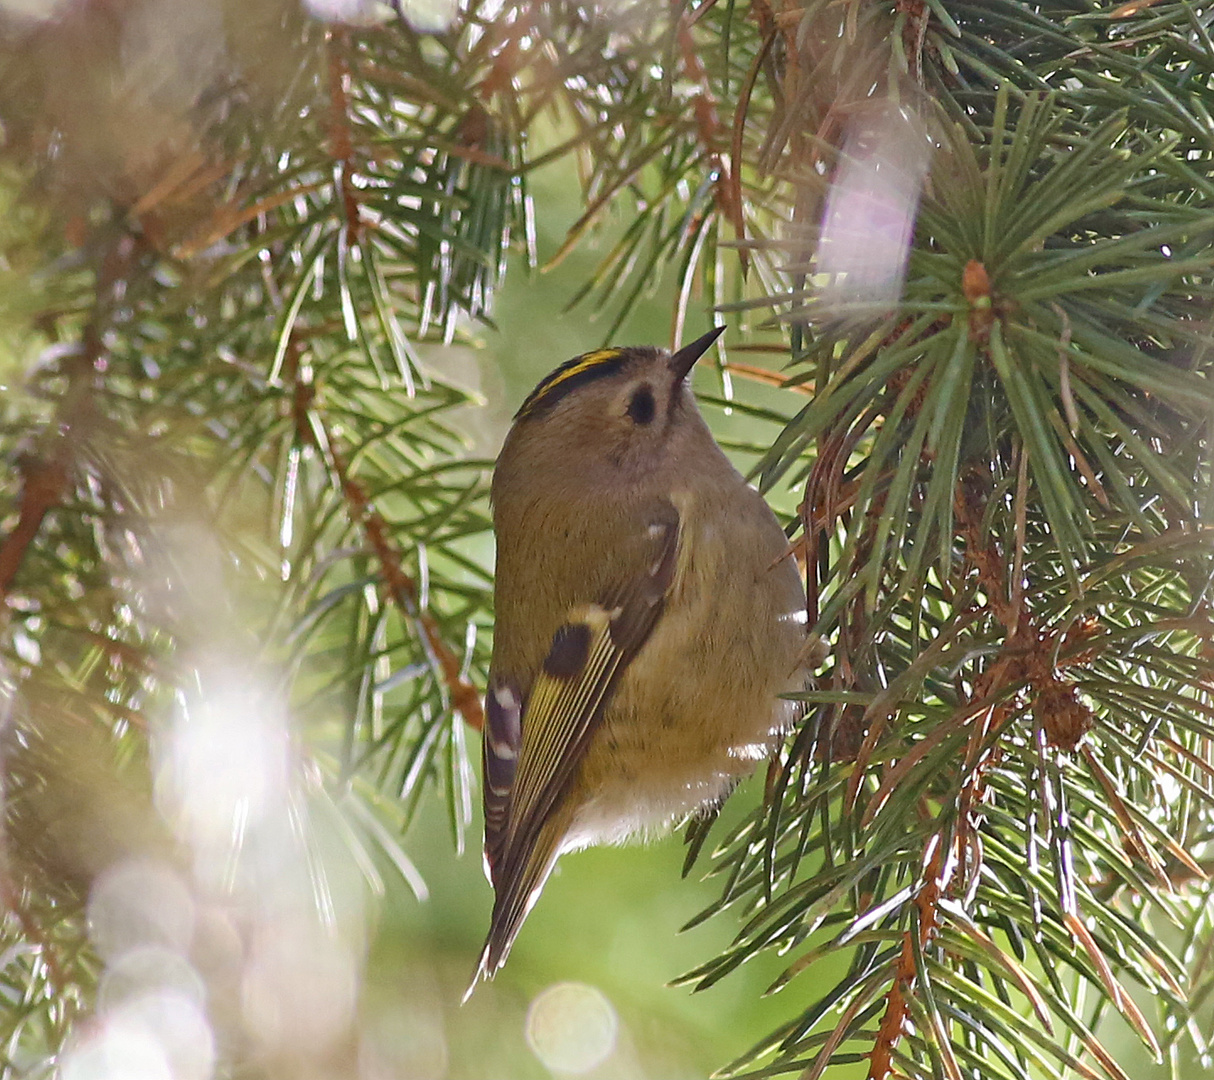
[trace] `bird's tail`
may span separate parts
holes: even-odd
[[[463,999],[466,1002],[481,979],[490,980],[505,963],[517,934],[539,895],[553,868],[560,851],[567,824],[558,817],[546,821],[529,850],[518,853],[517,860],[510,857],[513,853],[507,852],[497,867],[500,871],[495,882],[495,899],[489,931],[475,972]]]

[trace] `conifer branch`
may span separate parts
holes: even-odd
[[[351,511],[351,518],[360,523],[383,574],[386,589],[400,611],[417,625],[427,652],[446,687],[453,707],[471,728],[480,731],[485,723],[477,690],[462,676],[462,663],[444,640],[433,615],[418,608],[418,591],[416,581],[403,570],[400,554],[388,538],[387,524],[375,510],[360,485],[350,476],[342,454],[330,435],[326,435],[329,457]]]
[[[55,409],[54,416],[31,448],[19,459],[18,470],[22,480],[17,522],[0,544],[0,605],[8,597],[29,546],[33,545],[45,518],[61,501],[72,483],[81,446],[86,442],[96,419],[95,389],[106,368],[105,336],[117,290],[123,285],[136,257],[139,243],[135,238],[120,232],[98,256],[92,312],[82,330],[78,346],[67,353],[62,364],[67,386]]]
[[[675,3],[678,10],[676,36],[686,77],[696,89],[692,102],[692,109],[702,150],[714,175],[713,185],[714,199],[721,214],[733,226],[736,240],[740,243],[745,240],[745,222],[741,196],[740,161],[732,157],[726,157],[722,150],[723,126],[719,113],[718,104],[708,80],[708,75],[700,58],[693,30],[695,18],[689,4]],[[744,269],[747,264],[746,251],[742,248],[740,255]]]
[[[400,552],[389,538],[389,525],[375,508],[362,485],[351,475],[343,452],[323,417],[313,410],[315,387],[300,371],[300,346],[293,342],[288,345],[287,375],[293,380],[292,408],[295,431],[302,442],[318,447],[326,456],[348,508],[350,519],[362,529],[371,553],[379,564],[386,591],[403,616],[416,627],[427,657],[448,694],[453,708],[472,729],[483,729],[483,710],[476,690],[463,674],[463,664],[443,638],[437,622],[430,612],[420,608],[418,584],[404,569]]]

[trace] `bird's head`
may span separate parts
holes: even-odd
[[[519,467],[563,472],[588,470],[598,475],[615,471],[625,477],[650,471],[684,438],[700,438],[707,433],[686,383],[688,373],[724,330],[720,326],[673,353],[653,347],[604,348],[579,356],[561,365],[541,381],[518,409],[503,455]]]

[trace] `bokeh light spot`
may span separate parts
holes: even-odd
[[[171,731],[157,788],[163,810],[177,822],[185,838],[190,841],[201,858],[210,858],[238,843],[242,833],[254,828],[278,812],[287,800],[292,762],[284,708],[273,691],[250,678],[216,668],[208,672],[199,692],[186,701],[184,712]]]
[[[119,863],[103,873],[94,884],[89,899],[90,934],[101,956],[112,960],[139,946],[158,945],[176,952],[187,952],[193,934],[195,913],[193,900],[189,889],[174,870],[162,861],[136,858]]]
[[[576,1075],[588,1072],[604,1062],[614,1052],[618,1030],[618,1018],[614,1007],[601,991],[585,983],[558,983],[542,991],[532,1002],[526,1017],[526,1037],[528,1045],[544,1065],[553,1072]]]
[[[304,1053],[323,1050],[342,1035],[353,1016],[358,985],[358,972],[354,957],[346,946],[311,922],[286,922],[277,926],[264,926],[254,943],[251,960],[244,974],[243,997],[244,1016],[249,1033],[266,1047]]]
[[[124,1003],[145,993],[149,987],[171,991],[202,1006],[206,999],[206,987],[200,975],[186,957],[160,945],[140,945],[128,950],[107,963],[100,982],[98,1000],[102,1010],[119,1007]]]
[[[397,11],[417,33],[443,33],[450,27],[459,12],[459,0],[399,0],[395,4],[385,0],[305,0],[305,6],[314,17],[329,22],[340,22],[355,25],[373,25],[393,19]]]
[[[900,298],[923,183],[927,172],[932,145],[921,121],[912,111],[890,105],[857,112],[849,124],[843,155],[827,199],[818,254],[818,269],[829,277],[830,284],[821,290],[820,299],[824,306],[858,304],[884,308]]]
[[[65,0],[0,0],[0,14],[10,15],[19,18],[27,18],[33,20],[43,20],[52,18],[59,13],[59,9],[65,7]]]
[[[209,1024],[196,1003],[175,991],[151,992],[107,1014],[86,1038],[69,1049],[65,1056],[61,1074],[64,1080],[206,1080],[213,1075],[215,1060],[214,1040]]]

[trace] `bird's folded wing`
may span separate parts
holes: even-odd
[[[577,606],[554,635],[550,650],[533,684],[521,717],[521,737],[513,749],[498,738],[500,748],[517,754],[517,760],[493,762],[486,756],[486,776],[495,775],[509,785],[508,809],[501,798],[494,799],[494,823],[488,822],[490,785],[486,785],[486,857],[496,889],[509,889],[511,880],[523,871],[538,835],[573,778],[616,683],[655,625],[675,575],[680,517],[672,504],[665,503],[648,521],[648,557],[635,575],[597,603]],[[493,738],[485,741],[489,752],[493,750]],[[504,714],[502,727],[513,727]]]

